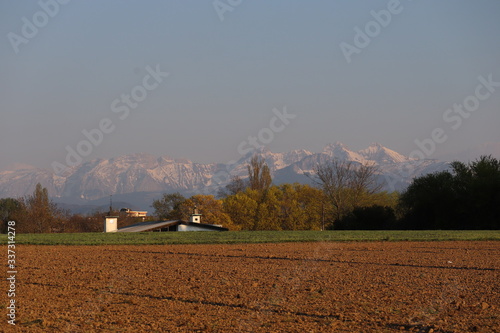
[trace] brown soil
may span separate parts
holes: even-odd
[[[16,295],[18,332],[399,332],[500,332],[500,242],[385,242],[381,243],[292,243],[270,244],[130,246],[17,246],[18,275]],[[7,332],[11,327],[3,316],[0,329]],[[9,288],[4,281],[4,291]]]

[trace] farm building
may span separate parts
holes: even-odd
[[[157,232],[180,231],[228,231],[227,228],[222,227],[222,225],[208,224],[201,223],[201,217],[196,208],[188,221],[179,220],[144,222],[138,223],[118,229],[117,226],[117,217],[109,216],[105,217],[105,223],[104,232]]]
[[[147,211],[136,211],[132,210],[129,208],[123,208],[120,210],[120,214],[121,216],[132,217],[147,217]]]

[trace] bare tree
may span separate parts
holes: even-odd
[[[315,177],[312,178],[314,182],[320,186],[324,193],[335,209],[335,219],[339,220],[357,206],[359,206],[363,196],[378,192],[382,187],[376,183],[375,176],[377,170],[375,166],[366,164],[357,165],[350,161],[343,161],[335,159],[326,163],[317,165],[315,169]]]
[[[57,231],[64,231],[64,220],[66,213],[58,208],[56,204],[49,199],[48,192],[39,182],[32,194],[20,199],[23,213],[19,218],[20,221],[19,226],[19,232],[36,233],[47,233]]]

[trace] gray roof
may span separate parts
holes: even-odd
[[[186,225],[195,226],[204,229],[212,230],[217,231],[227,231],[228,229],[221,226],[209,224],[197,223],[179,220],[172,220],[168,221],[151,221],[138,223],[121,228],[115,232],[141,232],[150,231],[154,229],[181,224]]]
[[[143,222],[131,225],[119,229],[115,232],[141,232],[153,229],[160,228],[175,224],[179,222],[179,220],[172,220],[168,221],[155,221]]]

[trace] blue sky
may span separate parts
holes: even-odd
[[[234,7],[220,0],[233,10],[224,12],[222,21],[211,1],[74,1],[54,7],[55,0],[40,1],[4,1],[0,3],[0,170],[13,163],[25,163],[49,169],[55,160],[64,165],[68,146],[74,149],[86,138],[82,132],[98,128],[102,119],[109,119],[114,127],[82,159],[106,158],[140,152],[186,158],[199,162],[225,162],[239,157],[237,146],[269,125],[275,108],[297,116],[282,131],[274,133],[268,147],[275,152],[296,149],[320,151],[325,144],[340,140],[355,150],[364,148],[372,142],[377,142],[406,155],[418,148],[415,141],[428,139],[435,128],[442,128],[447,138],[428,157],[434,158],[489,142],[500,142],[500,88],[496,88],[455,130],[443,117],[445,111],[475,93],[481,75],[500,83],[500,1],[461,1],[400,1],[397,14],[391,14],[390,22],[373,33],[369,43],[347,61],[340,46],[342,42],[355,46],[356,26],[366,33],[366,25],[375,19],[370,11],[388,10],[396,1],[242,1]],[[168,74],[123,120],[110,107],[114,100],[132,92],[157,65]],[[13,34],[22,38],[26,20],[32,24],[40,19],[38,32],[21,43],[12,42]],[[46,3],[53,12],[44,23],[41,3]]]

